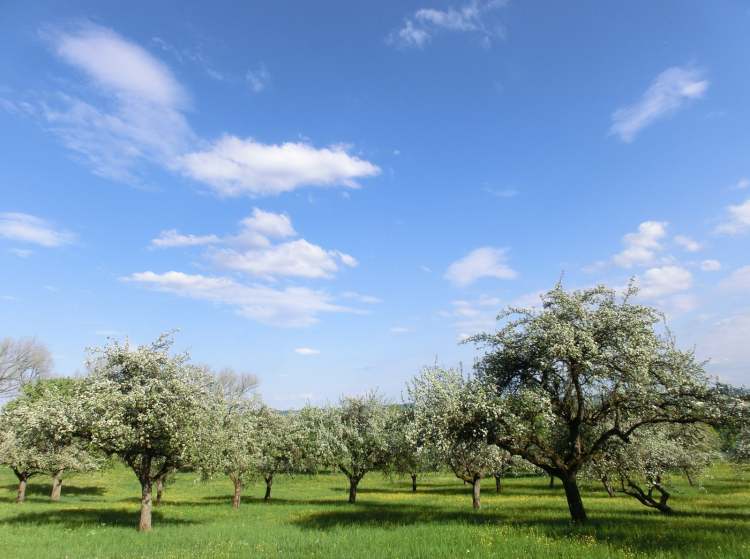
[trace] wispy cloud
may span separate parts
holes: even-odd
[[[678,235],[674,237],[675,243],[688,252],[696,252],[700,251],[704,247],[701,243],[689,237],[682,235]]]
[[[670,67],[657,76],[638,102],[618,109],[613,113],[610,134],[617,135],[623,142],[632,142],[642,129],[667,115],[671,114],[683,107],[690,101],[703,97],[709,85],[709,81],[703,78],[702,72],[698,69],[687,67]]]
[[[295,347],[294,352],[300,355],[307,356],[319,355],[321,353],[320,350],[312,348],[306,347],[299,347],[301,348],[296,348]]]
[[[737,205],[730,205],[727,209],[727,218],[716,227],[715,232],[720,234],[733,235],[738,235],[750,231],[750,197],[743,202]]]
[[[491,12],[508,4],[507,0],[471,0],[465,4],[444,9],[426,8],[419,9],[410,16],[404,19],[402,26],[388,36],[387,42],[397,46],[423,48],[439,32],[471,33],[479,35],[483,44],[488,47],[495,38],[505,38],[505,29],[500,23],[487,21],[487,16]]]
[[[158,237],[152,239],[151,246],[155,248],[187,247],[192,246],[203,246],[219,242],[219,237],[215,235],[202,235],[182,234],[174,229],[170,229],[161,232]]]
[[[57,247],[74,242],[76,237],[72,232],[55,228],[51,223],[39,217],[24,213],[8,212],[0,214],[0,237],[16,241],[20,241],[47,247]],[[20,256],[19,252],[15,253]]]
[[[322,291],[301,287],[289,287],[280,289],[259,285],[245,285],[226,277],[209,276],[171,271],[162,274],[146,271],[132,274],[123,278],[123,281],[134,283],[159,291],[193,299],[213,302],[233,307],[241,315],[265,324],[289,327],[300,327],[309,326],[318,322],[320,314],[327,313],[359,312],[357,310],[337,304],[330,295]]]
[[[448,268],[445,274],[446,279],[458,286],[466,286],[481,278],[488,277],[500,279],[514,279],[518,274],[507,263],[508,248],[482,247],[472,251],[462,258],[452,263]]]
[[[265,90],[270,85],[271,77],[264,63],[261,63],[257,69],[247,71],[245,78],[252,92],[259,93]]]

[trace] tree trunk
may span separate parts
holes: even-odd
[[[498,494],[502,493],[502,476],[497,474],[495,475],[494,475],[496,483],[496,493]]]
[[[141,479],[142,493],[140,515],[138,530],[142,532],[150,531],[152,526],[152,481],[150,477],[145,477]]]
[[[551,474],[549,476],[549,489],[554,488],[555,483],[555,476]]]
[[[609,480],[605,477],[601,479],[603,486],[605,489],[609,497],[614,497],[615,493],[613,488]]]
[[[26,489],[29,476],[24,473],[16,473],[19,483],[17,492],[16,503],[22,503],[25,501]]]
[[[357,496],[357,488],[359,481],[359,479],[355,477],[351,477],[350,482],[348,502],[351,503],[355,503]]]
[[[164,490],[164,476],[157,477],[156,483],[157,493],[155,502],[155,506],[159,506],[161,503]]]
[[[689,469],[685,468],[687,469],[684,469],[684,473],[690,486],[692,487],[694,486],[694,482],[690,473]]]
[[[416,492],[417,490],[417,474],[411,474],[412,484],[412,492]]]
[[[472,484],[472,505],[473,509],[480,509],[481,507],[480,495],[481,491],[481,478],[477,476],[473,479]]]
[[[272,475],[265,477],[266,487],[264,499],[264,501],[269,501],[271,498],[271,492],[273,480],[273,475]]]
[[[241,500],[242,486],[242,480],[239,478],[232,478],[234,486],[234,491],[232,501],[232,508],[237,509],[239,508]]]
[[[62,478],[63,470],[58,470],[60,471],[55,472],[53,476],[51,493],[49,498],[53,501],[58,501],[60,500],[62,485]]]
[[[576,523],[586,523],[587,517],[578,486],[575,474],[569,475],[562,477],[562,480],[572,521]]]

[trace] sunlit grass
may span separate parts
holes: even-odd
[[[26,504],[15,505],[15,478],[5,468],[0,473],[0,557],[9,557],[285,557],[522,557],[569,558],[605,557],[750,557],[750,483],[737,478],[727,467],[717,467],[699,489],[679,484],[672,500],[676,513],[668,517],[648,510],[628,497],[609,498],[594,485],[583,495],[592,522],[583,527],[571,526],[561,488],[549,489],[544,478],[507,479],[503,494],[496,496],[492,479],[483,486],[482,511],[472,512],[469,487],[446,475],[424,477],[416,494],[411,493],[410,480],[388,480],[373,472],[363,479],[356,506],[348,503],[344,476],[279,478],[275,483],[272,503],[262,503],[263,488],[260,483],[248,488],[239,512],[230,508],[231,485],[226,479],[202,483],[192,474],[182,474],[167,488],[164,504],[155,511],[153,533],[136,533],[139,487],[132,473],[122,468],[67,479],[60,503],[48,502],[49,479],[37,478],[30,484]]]

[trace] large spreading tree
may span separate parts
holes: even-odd
[[[151,530],[152,502],[152,488],[155,482],[169,472],[196,463],[196,451],[203,448],[213,436],[218,415],[219,398],[214,380],[205,370],[189,364],[187,355],[174,355],[170,353],[172,338],[168,335],[162,335],[152,344],[135,347],[115,342],[94,351],[90,363],[91,372],[81,396],[86,415],[82,429],[94,444],[105,452],[119,456],[134,472],[141,484],[141,510],[138,530],[145,531]]]
[[[490,426],[490,439],[500,447],[527,460],[562,481],[572,519],[577,522],[586,521],[586,513],[579,490],[577,476],[588,462],[602,453],[613,438],[626,442],[641,429],[660,424],[685,424],[716,421],[722,412],[718,392],[710,385],[701,363],[696,360],[692,352],[680,350],[667,330],[661,326],[662,317],[655,309],[636,303],[637,291],[632,285],[622,296],[603,286],[568,293],[559,285],[541,297],[541,308],[510,309],[498,318],[506,321],[497,332],[480,334],[469,339],[487,350],[476,366],[478,379],[494,399],[484,418]]]

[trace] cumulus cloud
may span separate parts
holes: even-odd
[[[320,354],[320,350],[312,348],[306,347],[302,347],[298,348],[295,348],[294,351],[295,353],[306,356],[318,355]]]
[[[292,226],[290,218],[285,214],[275,213],[262,210],[258,208],[253,208],[251,216],[243,219],[242,224],[245,228],[271,238],[283,238],[295,236],[296,232]]]
[[[692,286],[692,275],[689,270],[675,265],[667,265],[669,266],[656,267],[648,269],[638,278],[639,294],[646,299],[655,299],[690,289]]]
[[[489,13],[508,4],[507,0],[472,0],[458,7],[450,7],[443,10],[431,8],[425,8],[419,9],[410,16],[405,19],[402,26],[388,36],[387,42],[396,46],[422,48],[431,40],[434,35],[440,32],[473,33],[479,35],[484,45],[488,46],[496,38],[503,38],[505,34],[504,29],[499,23],[488,23],[487,18]]]
[[[638,102],[618,109],[613,113],[610,134],[618,136],[625,142],[632,142],[641,130],[659,119],[675,112],[686,105],[689,101],[701,98],[708,88],[709,82],[703,78],[702,72],[694,68],[676,67],[670,67],[657,76]]]
[[[499,279],[514,279],[518,273],[507,264],[507,258],[508,248],[481,247],[474,250],[462,258],[452,263],[448,268],[445,274],[446,279],[458,286],[466,286],[483,277],[491,277]]]
[[[319,315],[325,313],[359,312],[354,309],[335,303],[330,295],[322,291],[301,287],[288,287],[281,289],[260,285],[244,285],[230,278],[190,274],[174,271],[159,274],[151,271],[133,273],[122,280],[134,283],[159,291],[198,300],[202,300],[234,307],[239,314],[265,324],[290,327],[304,327],[318,322]]]
[[[626,234],[623,239],[624,250],[613,257],[615,264],[621,267],[628,268],[638,265],[646,265],[654,261],[656,253],[662,250],[661,240],[666,236],[667,222],[647,221],[640,224],[637,232]]]
[[[737,205],[730,205],[727,209],[728,216],[726,220],[719,224],[716,229],[717,234],[736,235],[750,231],[750,197],[744,202]]]
[[[251,196],[274,195],[294,190],[303,186],[313,186],[322,187],[338,185],[358,189],[357,179],[375,176],[380,173],[380,169],[372,163],[349,154],[343,146],[316,148],[306,143],[290,142],[279,144],[263,144],[251,138],[243,139],[226,134],[206,150],[190,153],[181,157],[181,164],[184,172],[193,179],[205,183],[217,193],[224,196]]]
[[[17,241],[21,241],[46,247],[57,247],[74,242],[76,237],[71,232],[55,228],[51,223],[39,217],[30,214],[15,212],[0,213],[0,237]]]

